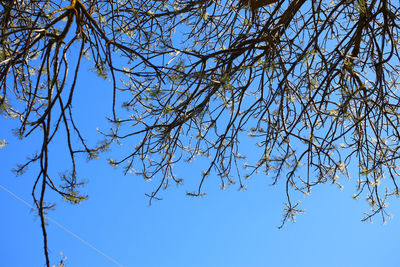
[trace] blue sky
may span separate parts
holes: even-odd
[[[360,222],[362,208],[361,201],[351,200],[351,192],[338,190],[332,186],[321,187],[303,201],[303,207],[307,210],[306,214],[299,216],[296,224],[290,223],[278,231],[283,198],[281,188],[270,188],[261,176],[250,181],[248,191],[238,192],[234,189],[221,191],[210,188],[208,195],[202,199],[185,197],[183,189],[172,188],[162,195],[166,198],[149,207],[143,193],[150,188],[140,180],[121,176],[118,171],[112,170],[100,162],[86,165],[86,171],[93,176],[86,189],[90,194],[89,200],[76,207],[58,201],[58,207],[49,215],[67,228],[125,266],[313,266],[397,266],[397,242],[400,231],[398,216],[391,220],[385,225],[381,225],[377,217],[374,224]],[[43,266],[42,241],[38,218],[24,205],[1,190],[0,196],[4,216],[1,223],[3,247],[0,251],[0,266]],[[48,229],[51,258],[56,261],[62,251],[67,258],[67,266],[118,266],[51,222]],[[14,178],[12,173],[3,171],[2,185],[30,202],[28,177]],[[398,212],[398,204],[393,202],[392,211]],[[7,151],[1,153],[2,158]]]
[[[156,181],[148,182],[137,176],[124,176],[121,169],[112,169],[106,162],[107,155],[102,155],[99,160],[87,162],[81,160],[79,166],[79,176],[89,181],[83,190],[90,198],[76,207],[67,203],[48,190],[47,199],[57,203],[55,210],[49,213],[48,238],[49,251],[52,264],[56,264],[62,252],[67,259],[66,264],[70,267],[104,267],[121,265],[125,267],[226,267],[257,266],[290,267],[341,267],[398,266],[398,238],[400,234],[400,202],[394,198],[390,202],[389,211],[395,216],[383,226],[379,216],[374,217],[374,223],[362,223],[363,212],[370,209],[363,199],[353,200],[357,176],[348,181],[343,181],[344,190],[329,184],[313,188],[310,196],[299,196],[306,213],[298,216],[296,224],[289,222],[279,231],[285,199],[284,186],[282,182],[272,188],[269,178],[262,175],[255,176],[246,182],[248,190],[239,192],[235,184],[222,192],[219,188],[219,178],[209,175],[204,190],[208,194],[202,198],[193,198],[185,195],[186,191],[192,192],[200,177],[202,161],[197,161],[192,165],[180,164],[179,169],[181,176],[185,178],[184,185],[178,187],[172,186],[159,194],[165,199],[149,205],[145,193],[151,193],[157,185]],[[0,197],[2,217],[0,221],[0,267],[44,266],[40,220],[32,210],[0,187]],[[32,205],[31,189],[37,170],[33,165],[26,174],[16,177],[11,170],[39,148],[41,135],[37,134],[20,141],[10,133],[18,122],[0,117],[0,140],[6,139],[8,145],[0,151],[1,173],[0,185]],[[111,109],[110,104],[111,92],[109,83],[96,77],[91,72],[84,72],[79,77],[79,93],[75,94],[74,109],[78,124],[89,142],[94,145],[100,138],[95,127],[107,130],[109,126],[104,117]],[[60,135],[50,147],[51,159],[51,172],[56,173],[67,170],[64,144]],[[61,224],[65,229],[58,227],[53,220]],[[89,242],[83,244],[76,236]],[[251,153],[253,147],[246,147],[247,152]],[[117,264],[104,255],[112,258]],[[90,246],[97,248],[100,253]]]
[[[47,199],[57,203],[57,208],[49,213],[50,217],[125,267],[224,266],[256,266],[337,267],[398,266],[398,237],[400,233],[400,204],[393,198],[389,207],[394,217],[384,226],[378,216],[374,218],[374,223],[361,223],[362,211],[369,211],[363,199],[353,201],[352,197],[356,177],[344,184],[344,191],[330,184],[314,188],[310,196],[301,196],[302,206],[306,213],[297,217],[297,223],[287,223],[283,229],[278,230],[281,220],[284,198],[283,184],[271,187],[267,176],[258,175],[247,181],[248,190],[239,192],[234,185],[221,192],[218,185],[218,179],[210,175],[205,188],[207,195],[202,198],[187,197],[184,192],[193,190],[193,185],[199,178],[201,164],[181,165],[180,170],[186,180],[183,186],[178,187],[172,186],[159,195],[165,200],[154,202],[150,208],[145,194],[154,190],[155,182],[146,182],[136,176],[123,176],[121,169],[112,169],[106,162],[106,155],[95,161],[81,161],[79,174],[90,182],[83,188],[90,198],[76,207],[66,203],[48,190]],[[2,204],[2,219],[0,223],[2,247],[0,251],[0,266],[44,266],[40,219],[25,205],[0,188],[0,200]],[[16,127],[15,121],[1,117],[0,139],[7,139],[8,145],[0,151],[2,174],[0,184],[32,205],[31,188],[35,175],[34,166],[23,176],[16,177],[10,170],[38,149],[38,135],[20,141],[10,134],[10,129]],[[77,119],[90,141],[94,142],[100,138],[96,134],[96,127],[106,127],[104,116],[96,108],[107,106],[108,93],[107,83],[89,74],[80,77],[82,91],[75,100]],[[61,252],[67,257],[66,265],[71,267],[90,266],[119,266],[50,221],[48,230],[51,264],[57,263]],[[52,155],[52,171],[56,173],[66,170],[62,144],[57,139],[50,151]]]

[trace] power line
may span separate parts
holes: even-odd
[[[90,248],[94,250],[118,266],[124,267],[123,266],[123,265],[94,246],[90,243],[79,236],[64,226],[60,223],[48,216],[45,218],[52,222],[61,229],[68,233],[77,239]],[[29,207],[33,210],[37,211],[37,208],[34,207],[26,201],[11,191],[0,184],[0,188],[24,204]]]

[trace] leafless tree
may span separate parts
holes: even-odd
[[[30,163],[41,166],[31,192],[42,222],[46,263],[50,266],[47,248],[45,213],[50,206],[45,201],[45,190],[54,190],[71,203],[78,203],[86,197],[80,194],[78,188],[82,183],[77,176],[77,154],[95,158],[115,142],[136,142],[136,147],[120,158],[108,160],[111,165],[123,165],[125,173],[133,173],[158,181],[150,200],[157,198],[158,192],[172,183],[183,183],[173,171],[174,164],[203,156],[209,159],[209,164],[200,176],[198,189],[188,195],[200,196],[207,176],[219,177],[222,188],[236,182],[241,190],[245,188],[244,179],[256,173],[264,173],[274,183],[285,183],[287,199],[282,225],[301,211],[291,195],[296,191],[308,194],[314,185],[329,183],[339,184],[340,178],[349,176],[348,165],[359,168],[355,198],[363,195],[372,207],[363,220],[380,213],[385,220],[387,197],[399,194],[398,183],[400,149],[400,121],[398,89],[399,77],[399,2],[391,0],[311,0],[258,0],[244,1],[196,0],[190,1],[96,0],[47,1],[1,0],[0,72],[0,108],[3,115],[17,119],[21,122],[17,134],[22,138],[41,130],[42,140],[40,152],[15,170],[20,175]],[[81,61],[89,54],[97,75],[112,81],[112,131],[103,133],[104,139],[97,147],[88,147],[74,120],[72,105],[74,97],[80,90],[77,78],[81,71]],[[59,132],[65,132],[71,160],[71,171],[62,175],[63,184],[58,184],[48,170],[49,156],[48,146]],[[248,139],[259,149],[247,157],[240,152],[247,151],[238,142]],[[305,168],[307,176],[299,176],[299,168]],[[78,136],[80,143],[73,142],[72,136]]]

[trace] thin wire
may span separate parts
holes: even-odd
[[[91,244],[87,241],[82,238],[55,220],[48,216],[45,218],[52,222],[60,228],[74,237],[80,241],[84,244],[97,252],[115,264],[122,267],[124,266],[114,259],[98,249]],[[11,195],[15,198],[29,207],[33,210],[37,211],[37,208],[34,207],[23,199],[11,191],[0,184],[0,188],[2,189],[6,192]]]

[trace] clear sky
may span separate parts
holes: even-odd
[[[150,208],[145,194],[153,191],[155,183],[147,183],[137,176],[123,176],[121,170],[112,168],[106,164],[106,156],[97,161],[81,162],[80,175],[89,181],[84,190],[90,198],[77,206],[69,205],[50,192],[47,197],[58,204],[56,209],[48,214],[51,218],[125,267],[226,266],[254,266],[339,267],[398,266],[398,238],[400,234],[400,203],[394,199],[390,203],[390,210],[395,217],[383,226],[378,216],[373,223],[361,223],[362,212],[369,209],[363,200],[352,200],[352,196],[356,178],[344,183],[344,191],[333,185],[319,186],[313,190],[311,196],[300,198],[305,214],[298,216],[295,224],[289,223],[281,230],[276,229],[280,224],[285,193],[281,184],[274,187],[269,185],[268,177],[256,176],[247,181],[248,191],[239,191],[233,186],[223,191],[219,190],[217,178],[209,176],[206,187],[207,196],[200,198],[187,197],[184,192],[193,190],[192,184],[199,178],[201,165],[181,165],[181,170],[186,180],[182,187],[172,187],[160,193],[164,200],[154,202]],[[1,233],[0,266],[9,267],[44,266],[40,219],[24,204],[0,188],[0,197],[2,218],[0,224]],[[0,184],[32,205],[31,190],[36,168],[17,178],[10,170],[38,149],[37,136],[20,141],[10,134],[10,129],[16,126],[15,121],[1,118],[0,139],[6,139],[9,144],[0,151],[1,167],[1,177]],[[66,264],[71,267],[90,266],[119,266],[50,221],[48,228],[50,255],[53,265],[59,259],[61,251],[67,258]],[[95,78],[91,80],[87,74],[81,81],[82,91],[75,103],[80,125],[86,129],[86,133],[96,141],[95,126],[107,127],[102,116],[95,108],[103,106],[108,96],[107,83]],[[57,142],[51,150],[54,159],[52,163],[53,172],[66,170]]]
[[[89,200],[76,207],[59,201],[56,209],[49,216],[124,266],[158,267],[179,266],[296,266],[313,267],[398,266],[398,238],[400,234],[399,203],[392,202],[391,209],[397,216],[383,226],[377,217],[373,224],[359,222],[364,208],[362,201],[351,200],[351,184],[342,191],[330,185],[320,187],[309,197],[303,199],[303,206],[306,210],[306,214],[299,216],[296,224],[288,223],[281,231],[276,228],[280,224],[283,192],[281,188],[268,186],[264,177],[256,177],[250,181],[248,191],[238,192],[233,188],[223,191],[210,186],[207,196],[201,199],[186,197],[183,188],[172,188],[162,193],[164,200],[156,202],[149,208],[144,193],[152,187],[133,177],[125,177],[117,170],[113,170],[100,161],[87,164],[82,172],[91,177],[86,189],[90,196]],[[24,267],[29,266],[43,266],[42,241],[39,220],[29,208],[0,189],[0,200],[2,204],[1,235],[0,266]],[[55,262],[61,251],[67,258],[67,266],[118,266],[50,221],[48,230],[51,259]],[[18,155],[20,144],[10,143],[7,149],[1,150],[2,174],[1,184],[31,203],[30,190],[32,176],[26,175],[16,179],[9,170],[22,155]],[[189,179],[191,175],[189,166],[187,172]]]
[[[248,190],[239,192],[236,185],[223,191],[219,190],[218,178],[209,175],[205,189],[207,195],[201,199],[185,196],[185,191],[192,191],[201,174],[201,163],[180,166],[180,172],[185,179],[183,186],[170,188],[161,192],[162,201],[155,201],[150,208],[145,194],[153,191],[157,183],[148,183],[136,176],[123,176],[121,169],[112,169],[106,162],[106,154],[98,160],[89,162],[81,161],[78,174],[89,182],[84,189],[90,198],[76,207],[64,202],[54,193],[47,193],[47,199],[57,203],[55,210],[49,213],[48,242],[52,265],[58,262],[61,253],[67,257],[66,264],[70,267],[104,267],[121,265],[125,267],[195,267],[199,266],[224,267],[248,266],[305,267],[360,267],[379,266],[398,267],[398,241],[400,234],[400,201],[392,199],[388,210],[395,216],[384,226],[377,215],[372,223],[362,223],[363,212],[370,209],[363,199],[352,200],[357,177],[343,182],[344,190],[328,184],[314,188],[310,196],[300,198],[306,213],[298,216],[295,224],[288,222],[283,229],[278,230],[281,220],[284,198],[283,184],[272,187],[268,178],[260,175],[247,180]],[[40,220],[30,208],[0,188],[1,217],[0,224],[0,267],[44,266]],[[11,129],[17,126],[16,121],[0,117],[0,139],[6,139],[8,145],[0,151],[1,173],[0,185],[32,205],[31,189],[36,173],[34,167],[21,177],[16,177],[10,170],[40,148],[39,134],[20,141],[11,134]],[[96,127],[108,129],[104,115],[110,109],[111,85],[87,72],[80,76],[79,87],[74,106],[78,124],[84,131],[86,138],[93,143],[100,139],[96,132]],[[56,139],[50,150],[52,154],[51,170],[55,173],[66,171],[61,139]],[[58,227],[54,220],[62,225],[65,229]],[[83,243],[77,237],[85,240],[89,243]],[[249,153],[254,147],[247,147]]]

